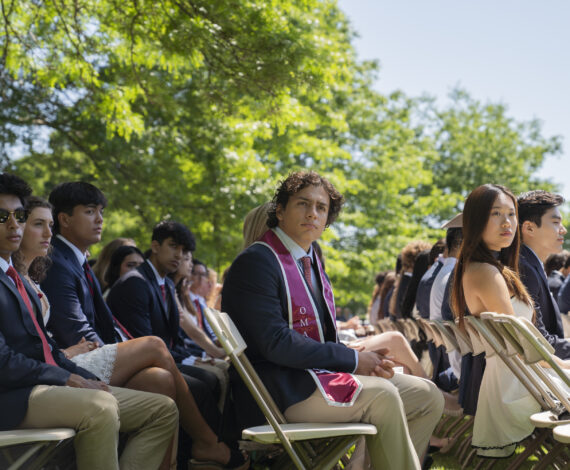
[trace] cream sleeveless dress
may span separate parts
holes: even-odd
[[[477,455],[488,457],[508,457],[513,454],[518,443],[533,433],[534,427],[530,420],[531,415],[540,411],[541,407],[528,391],[497,355],[486,356],[486,365],[480,389],[478,402],[474,425],[472,446],[478,448]],[[516,316],[532,319],[532,308],[522,301],[513,297],[511,301]]]

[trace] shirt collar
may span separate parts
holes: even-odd
[[[444,258],[443,264],[445,265],[443,266],[451,264],[455,265],[457,260],[457,258],[453,257],[446,257],[448,258]]]
[[[76,246],[60,234],[57,234],[56,237],[58,238],[68,246],[72,250],[76,257],[80,265],[83,266],[83,265],[87,260],[86,254],[81,252]]]
[[[3,258],[0,257],[0,270],[1,268],[3,272],[6,272],[11,265],[12,267],[12,261],[8,262]]]
[[[307,252],[294,241],[279,227],[275,227],[273,230],[280,239],[290,253],[297,261],[303,257],[308,256],[313,260],[313,248],[311,244],[311,246],[308,252]]]
[[[165,283],[165,278],[160,276],[158,272],[151,261],[147,257],[146,261],[150,266],[155,276],[159,286],[164,285]]]
[[[205,304],[205,299],[201,296],[189,290],[190,298],[193,301],[198,300],[201,304]]]

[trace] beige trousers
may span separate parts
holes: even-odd
[[[166,396],[114,387],[110,387],[111,393],[105,391],[58,386],[39,385],[33,388],[28,403],[28,411],[19,428],[35,428],[66,427],[75,429],[77,433],[74,440],[78,470],[110,470],[119,469],[123,470],[158,469],[173,435],[178,426],[178,414],[175,402]],[[119,431],[131,433],[126,446],[119,459],[117,454],[118,436]]]
[[[375,436],[366,436],[367,451],[373,468],[378,469],[412,470],[421,468],[418,456],[422,455],[426,449],[431,435],[442,414],[444,405],[443,395],[431,381],[409,375],[395,374],[392,379],[363,376],[357,376],[364,387],[352,407],[337,407],[327,405],[318,389],[307,399],[289,407],[285,412],[286,419],[291,422],[359,422],[376,425],[378,432]]]

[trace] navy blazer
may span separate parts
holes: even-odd
[[[107,298],[108,304],[118,320],[132,336],[139,337],[153,335],[161,337],[177,362],[181,362],[184,358],[189,356],[190,352],[185,350],[179,334],[179,314],[175,299],[175,291],[173,281],[167,277],[165,284],[168,308],[163,300],[161,291],[151,266],[145,261],[140,266],[121,277],[112,287]]]
[[[40,302],[36,292],[31,288],[25,279],[22,280],[36,314],[36,318],[52,349],[52,354],[59,367],[46,364],[41,340],[30,316],[27,307],[11,279],[0,269],[0,430],[12,429],[18,426],[24,418],[27,410],[29,396],[34,386],[43,384],[48,385],[65,385],[72,372],[87,378],[97,379],[95,376],[66,359],[55,343],[48,335],[43,324]]]
[[[570,358],[570,342],[564,340],[563,327],[558,306],[549,289],[547,279],[542,264],[535,255],[524,243],[521,247],[519,259],[519,269],[521,279],[533,300],[536,313],[536,326],[543,335],[554,348],[557,356],[563,359]]]
[[[41,288],[47,296],[51,307],[51,313],[48,326],[58,344],[64,348],[77,344],[83,336],[89,341],[96,341],[102,344],[118,342],[111,312],[103,298],[98,280],[93,275],[94,291],[92,296],[83,268],[72,249],[57,237],[53,237],[52,242],[53,249],[51,257],[53,263],[48,272],[46,278],[41,284]]]
[[[336,334],[329,314],[325,315],[327,333],[324,344],[304,336],[289,328],[286,289],[280,266],[273,253],[266,246],[254,244],[241,253],[232,264],[223,287],[222,300],[222,309],[229,314],[236,324],[248,347],[245,352],[279,408],[283,411],[290,406],[307,398],[317,387],[306,368],[318,368],[342,372],[353,372],[356,365],[355,351],[341,344],[336,342]],[[240,387],[234,390],[236,402],[241,404],[251,399],[246,389]]]
[[[418,286],[416,297],[416,306],[421,317],[425,319],[429,319],[430,313],[430,299],[431,289],[437,275],[443,266],[443,263],[436,259],[434,268],[429,275],[429,269],[421,279]]]

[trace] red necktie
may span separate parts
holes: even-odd
[[[94,293],[94,281],[90,265],[89,264],[86,259],[83,265],[83,267],[86,277],[88,284],[89,290],[92,297],[93,297]]]
[[[313,290],[311,275],[311,257],[307,256],[305,256],[301,258],[301,259],[303,266],[303,271],[304,277],[310,289]]]
[[[50,346],[42,329],[40,328],[29,298],[26,290],[19,276],[14,268],[11,265],[5,273],[13,280],[20,295],[25,303],[33,323],[40,338],[41,339],[45,362],[50,365],[57,366],[52,354]]]
[[[163,284],[159,286],[161,287],[160,288],[162,296],[164,302],[166,302],[166,294],[165,285]]]
[[[203,329],[202,311],[200,304],[198,299],[194,299],[194,303],[196,307],[197,318],[199,327]]]

